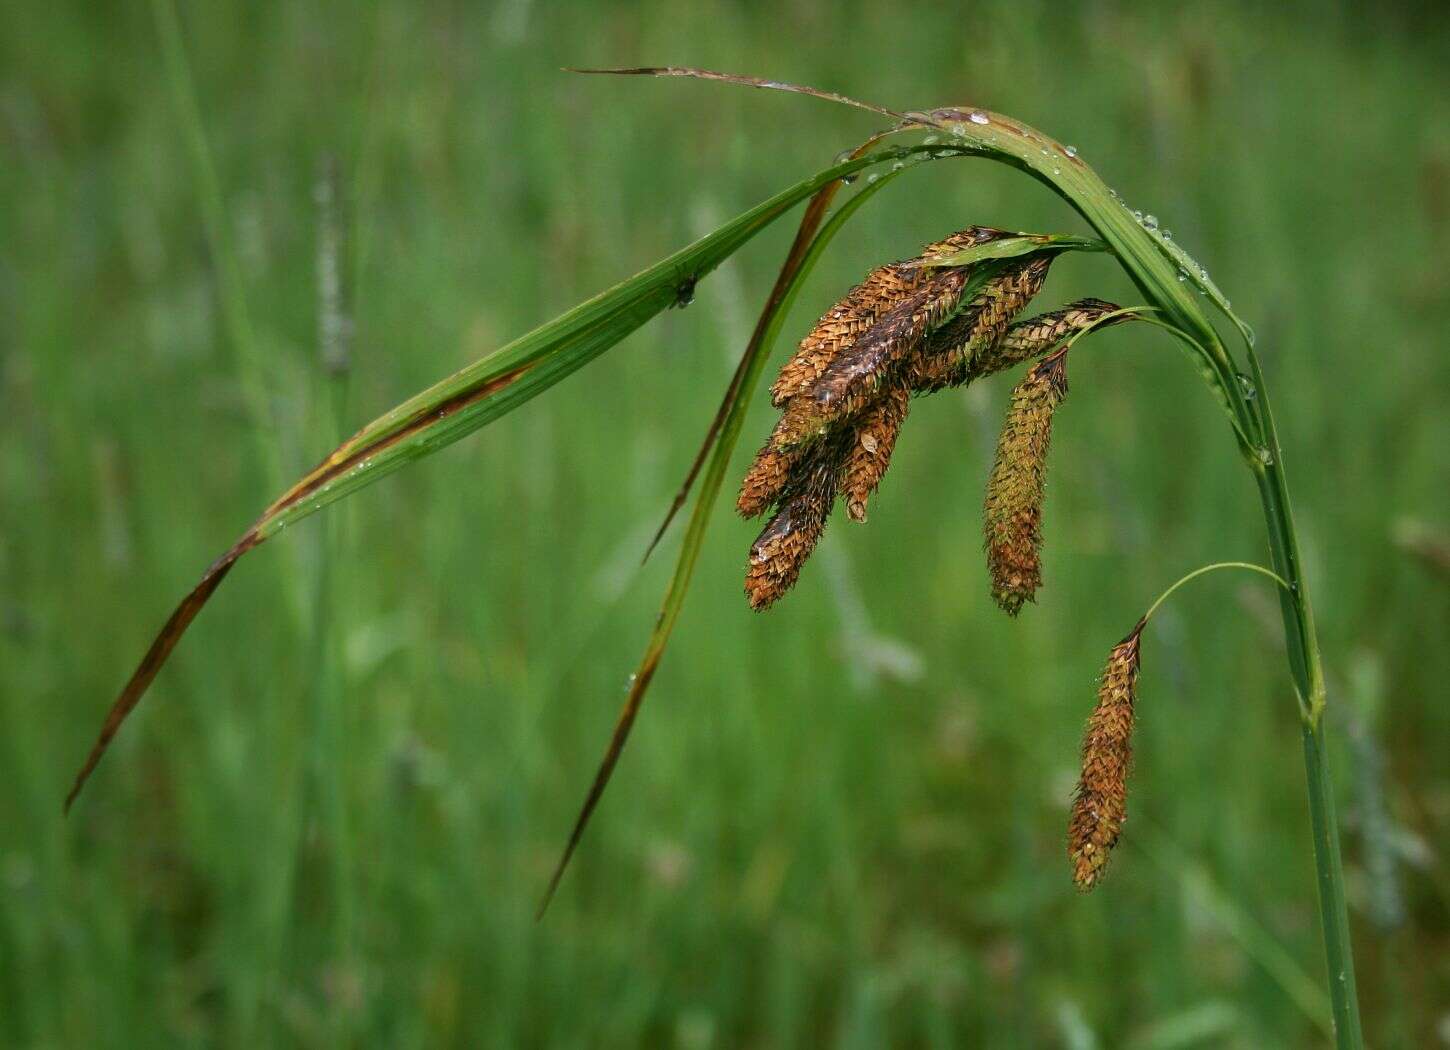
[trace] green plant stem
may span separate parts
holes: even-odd
[[[1321,657],[1284,472],[1281,450],[1258,357],[1250,343],[1247,349],[1257,396],[1251,404],[1266,454],[1253,465],[1268,528],[1272,563],[1289,587],[1280,591],[1290,669],[1298,695],[1308,798],[1321,919],[1336,1042],[1340,1050],[1361,1050],[1364,1044],[1360,1020],[1340,844],[1324,731],[1325,688]]]
[[[1289,584],[1276,574],[1256,564],[1236,561],[1214,563],[1202,566],[1185,575],[1165,590],[1149,608],[1142,618],[1145,623],[1151,619],[1159,607],[1181,587],[1192,580],[1210,572],[1226,569],[1240,569],[1257,573],[1272,579],[1285,589],[1289,589]]]

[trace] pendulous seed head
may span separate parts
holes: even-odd
[[[821,317],[801,342],[796,352],[782,368],[771,389],[771,404],[780,408],[791,398],[812,386],[838,354],[849,347],[885,313],[918,290],[931,276],[931,271],[902,265],[898,263],[877,268]]]
[[[1082,747],[1082,768],[1073,803],[1068,832],[1068,854],[1073,866],[1073,879],[1082,891],[1092,889],[1101,877],[1126,818],[1126,784],[1130,765],[1136,682],[1140,664],[1140,637],[1144,624],[1141,620],[1129,635],[1111,651],[1100,682],[1096,706],[1089,719]]]
[[[851,416],[867,404],[898,365],[919,347],[926,335],[945,321],[958,306],[967,279],[964,270],[937,271],[922,288],[888,312],[849,349],[840,352],[809,390],[792,400],[791,408],[796,400],[809,400],[815,416],[826,422]]]
[[[752,608],[762,610],[783,596],[795,583],[805,562],[818,542],[835,501],[838,476],[846,447],[847,435],[839,434],[812,447],[792,472],[776,512],[751,546],[744,591]]]
[[[1006,231],[988,227],[972,226],[925,246],[917,258],[877,268],[822,316],[801,342],[796,352],[782,368],[771,389],[771,405],[780,408],[791,398],[813,386],[837,355],[848,349],[889,311],[926,285],[939,271],[909,264],[927,258],[961,250],[1009,235]]]
[[[984,503],[984,540],[994,599],[1010,615],[1016,616],[1025,602],[1033,600],[1041,581],[1040,549],[1042,512],[1045,493],[1046,464],[1054,412],[1067,393],[1065,352],[1060,351],[1035,366],[1012,392],[1010,405],[1001,433]]]
[[[855,522],[865,522],[867,502],[886,472],[900,431],[910,407],[911,391],[904,383],[893,383],[881,392],[879,396],[851,426],[851,438],[841,470],[840,486],[844,497],[848,516]]]

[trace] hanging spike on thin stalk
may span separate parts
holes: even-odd
[[[1034,599],[1041,582],[1040,548],[1047,459],[1054,413],[1067,393],[1066,351],[1061,349],[1035,366],[1014,390],[998,444],[984,505],[984,534],[993,598],[1009,615],[1017,615],[1023,604]]]
[[[1082,766],[1070,816],[1067,851],[1073,866],[1073,881],[1084,891],[1092,889],[1100,879],[1126,820],[1127,782],[1131,764],[1137,678],[1140,666],[1140,637],[1146,622],[1146,616],[1112,649],[1100,681],[1096,705],[1088,721],[1082,747]]]

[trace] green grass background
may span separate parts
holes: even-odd
[[[865,528],[838,519],[789,600],[755,616],[739,592],[752,526],[720,506],[686,611],[613,785],[545,923],[531,915],[607,736],[672,563],[679,530],[645,569],[638,558],[701,437],[791,233],[782,222],[702,284],[698,295],[517,414],[292,531],[242,563],[179,650],[67,821],[59,802],[105,708],[174,602],[279,488],[365,419],[820,167],[878,124],[817,101],[696,83],[582,79],[561,65],[698,64],[802,81],[905,107],[971,102],[1014,114],[1073,144],[1133,206],[1157,214],[1257,326],[1278,411],[1331,682],[1330,720],[1367,1030],[1375,1046],[1432,1046],[1450,1038],[1450,585],[1394,540],[1407,518],[1450,530],[1450,283],[1450,25],[1426,6],[989,2],[946,4],[723,3],[157,3],[8,4],[0,15],[0,1046],[214,1046],[881,1046],[1246,1047],[1323,1045],[1323,975],[1298,736],[1272,596],[1256,578],[1222,574],[1192,584],[1155,621],[1146,643],[1130,824],[1104,886],[1075,893],[1062,847],[1080,732],[1105,653],[1168,582],[1208,559],[1265,559],[1263,521],[1223,420],[1187,358],[1159,333],[1118,329],[1082,345],[1055,437],[1042,600],[1011,623],[989,602],[979,540],[979,501],[1009,380],[919,403]],[[786,330],[791,338],[863,271],[970,222],[1078,233],[1081,224],[1041,187],[989,164],[924,165],[876,199],[833,245]],[[337,379],[319,365],[317,186],[336,170],[352,369]],[[1136,301],[1106,258],[1061,261],[1038,307],[1089,294]],[[771,423],[762,390],[736,468]]]

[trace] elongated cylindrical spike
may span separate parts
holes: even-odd
[[[974,377],[991,375],[1048,352],[1065,339],[1100,322],[1102,318],[1121,309],[1117,305],[1100,299],[1087,298],[1078,300],[1060,309],[1044,313],[1013,324],[996,343],[975,355],[973,362]],[[1127,314],[1103,323],[1109,325],[1131,319]]]
[[[896,383],[883,390],[877,400],[865,409],[851,426],[851,440],[842,467],[840,484],[848,516],[857,523],[865,521],[867,502],[888,469],[893,451],[910,406],[911,393],[904,383]]]
[[[820,318],[812,329],[802,340],[795,354],[785,363],[771,388],[771,403],[780,408],[792,397],[810,387],[842,350],[848,348],[884,314],[920,288],[931,275],[929,270],[892,264],[874,270]]]
[[[1037,364],[1012,392],[1011,402],[999,440],[984,506],[984,539],[994,598],[1007,613],[1015,616],[1025,602],[1033,600],[1041,581],[1040,555],[1042,510],[1045,494],[1046,463],[1054,413],[1067,392],[1065,354],[1059,353]]]
[[[988,227],[972,226],[925,246],[916,258],[876,268],[821,317],[801,342],[796,352],[782,368],[771,389],[771,404],[780,408],[791,398],[812,386],[838,354],[849,348],[886,313],[925,285],[940,270],[908,264],[927,258],[965,249],[1010,234],[1006,231]]]
[[[758,610],[766,608],[785,594],[796,583],[802,568],[822,534],[835,500],[842,459],[846,449],[844,435],[836,435],[832,439],[813,446],[793,469],[777,510],[751,547],[744,589],[751,607]]]
[[[937,272],[924,287],[887,313],[849,349],[839,354],[812,387],[792,400],[809,399],[811,409],[824,421],[848,417],[864,407],[897,366],[916,349],[928,333],[943,323],[957,307],[966,281],[966,273],[957,269]]]
[[[1070,817],[1067,847],[1075,881],[1081,890],[1091,889],[1100,879],[1126,819],[1127,781],[1131,762],[1136,682],[1140,664],[1141,621],[1131,633],[1111,651],[1099,685],[1096,707],[1088,721],[1082,747],[1082,767]]]

